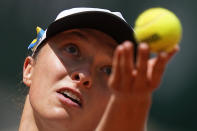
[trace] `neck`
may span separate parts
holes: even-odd
[[[20,131],[28,131],[26,130],[31,131],[38,131],[38,130],[34,117],[32,107],[29,100],[29,95],[27,95],[23,111],[20,123],[19,130]]]

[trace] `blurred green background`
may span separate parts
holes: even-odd
[[[74,7],[93,7],[106,8],[115,11],[121,12],[130,25],[134,26],[134,22],[137,16],[144,10],[151,7],[162,7],[167,8],[174,12],[181,20],[183,28],[183,37],[181,43],[181,50],[170,63],[167,68],[161,86],[154,94],[153,99],[153,103],[149,117],[148,124],[148,131],[196,131],[197,129],[196,122],[197,124],[197,106],[196,102],[197,98],[196,91],[197,93],[197,62],[196,55],[197,44],[195,39],[197,32],[196,28],[197,18],[197,1],[193,0],[1,0],[0,3],[0,41],[1,47],[0,56],[1,62],[0,67],[0,117],[1,115],[0,124],[0,131],[13,131],[17,130],[20,121],[21,109],[19,105],[23,92],[22,88],[26,88],[21,84],[22,76],[22,68],[24,59],[27,53],[27,47],[32,40],[36,37],[35,29],[37,25],[45,29],[49,23],[53,21],[58,13],[63,10]]]

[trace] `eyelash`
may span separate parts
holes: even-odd
[[[70,43],[71,44],[68,44],[63,48],[64,50],[65,51],[69,54],[76,56],[79,56],[80,55],[80,51],[78,47],[74,44]],[[74,53],[72,51],[76,51]],[[73,50],[73,49],[74,49],[75,50]]]
[[[101,68],[101,72],[102,71],[108,75],[109,76],[110,75],[112,71],[112,67],[110,66],[105,66]],[[109,68],[111,69],[109,70],[105,70],[105,69]],[[108,68],[106,68],[106,67],[107,67]]]

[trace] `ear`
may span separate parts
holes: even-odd
[[[30,87],[31,85],[32,79],[31,79],[33,71],[33,67],[34,59],[32,57],[28,56],[28,58],[27,56],[24,62],[23,69],[23,82],[26,86]]]

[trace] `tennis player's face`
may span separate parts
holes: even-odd
[[[75,130],[93,130],[98,123],[105,109],[109,99],[110,94],[107,83],[111,70],[113,52],[117,44],[112,38],[101,32],[90,29],[75,29],[60,33],[48,40],[47,44],[42,47],[33,66],[33,72],[31,78],[30,93],[29,91],[31,105],[33,109],[38,125],[50,125],[50,127],[60,130],[62,129]]]

